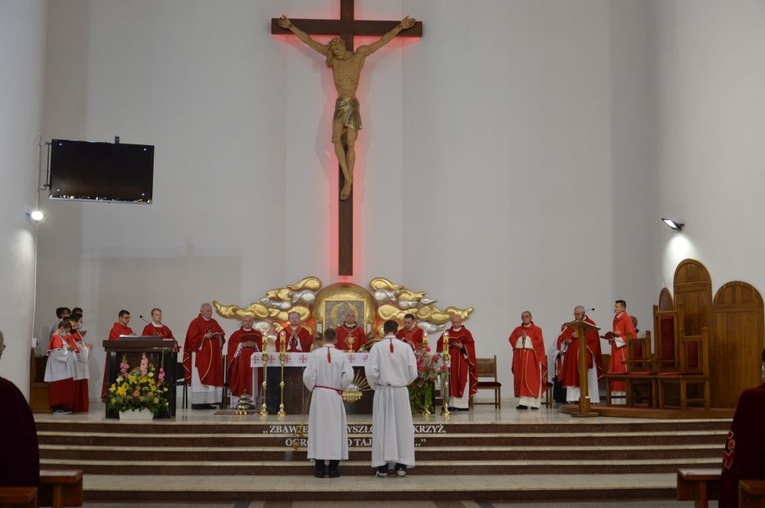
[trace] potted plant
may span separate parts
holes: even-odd
[[[168,388],[165,383],[165,374],[163,366],[160,366],[158,374],[153,364],[152,366],[144,352],[139,365],[131,370],[125,355],[120,365],[120,372],[115,382],[110,386],[107,396],[107,408],[118,411],[122,420],[150,420],[163,409],[169,409]]]

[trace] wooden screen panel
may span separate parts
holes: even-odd
[[[674,274],[674,302],[676,307],[682,309],[680,316],[680,327],[685,336],[700,336],[704,326],[708,329],[708,340],[709,358],[712,358],[710,371],[718,356],[716,349],[716,336],[715,332],[711,278],[707,269],[698,260],[686,259],[679,264]],[[698,396],[701,394],[693,392],[699,387],[690,387],[688,396]],[[714,397],[711,394],[711,407],[720,407]],[[694,352],[688,351],[688,356],[693,357]]]
[[[713,322],[711,278],[706,268],[696,260],[686,259],[679,264],[675,272],[674,281],[674,298],[676,306],[683,305],[683,322],[681,326],[687,335],[700,335],[702,327],[707,327],[710,331],[714,329]]]
[[[658,302],[658,311],[671,311],[675,309],[674,302],[672,296],[668,288],[663,288],[660,293]]]
[[[715,407],[736,407],[739,396],[744,389],[758,386],[760,382],[760,369],[761,353],[765,343],[765,321],[762,297],[756,288],[747,283],[735,281],[723,285],[717,292],[714,299],[716,349],[710,366],[711,396]]]

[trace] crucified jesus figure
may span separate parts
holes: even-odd
[[[285,16],[281,16],[278,21],[280,27],[291,31],[298,39],[326,57],[326,66],[332,69],[335,86],[338,93],[332,127],[332,142],[344,179],[344,184],[340,194],[341,201],[347,199],[352,191],[353,179],[353,172],[356,156],[354,147],[358,132],[362,127],[358,100],[355,95],[358,87],[361,71],[367,57],[391,41],[400,32],[413,26],[416,20],[407,16],[392,30],[372,44],[360,47],[354,52],[346,49],[344,41],[339,37],[331,40],[327,45],[318,43],[307,34],[299,29]]]

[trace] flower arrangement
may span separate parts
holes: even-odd
[[[139,366],[131,370],[125,355],[120,365],[120,372],[116,380],[110,387],[108,391],[107,404],[108,408],[121,412],[148,409],[156,416],[161,410],[169,410],[169,402],[167,396],[168,388],[165,384],[165,374],[163,366],[160,366],[158,374],[155,375],[156,368],[151,364],[144,352]]]
[[[413,414],[430,414],[434,409],[434,387],[435,383],[446,370],[441,355],[431,353],[430,349],[427,344],[422,344],[414,349],[417,366],[418,376],[413,383],[409,386],[410,402]]]

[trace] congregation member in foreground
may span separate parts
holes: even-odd
[[[571,327],[565,327],[557,341],[558,350],[564,353],[564,357],[560,379],[566,389],[566,401],[570,404],[579,403],[580,395],[579,350],[579,342],[576,330]],[[591,403],[596,404],[600,403],[598,380],[602,373],[602,357],[599,333],[593,329],[586,332],[586,344],[588,392]],[[574,321],[583,321],[591,325],[596,326],[595,322],[587,316],[583,306],[577,306],[574,310]]]
[[[212,316],[212,304],[203,302],[200,307],[200,314],[189,324],[183,349],[183,364],[186,384],[190,386],[191,393],[192,409],[214,409],[213,404],[221,403],[224,380],[222,361],[222,349],[225,342],[225,333],[216,320]]]
[[[342,394],[353,382],[353,370],[346,354],[335,348],[336,334],[334,329],[328,327],[323,336],[323,345],[315,349],[309,356],[303,375],[304,384],[312,393],[309,414],[307,458],[315,461],[315,476],[322,479],[328,471],[324,461],[329,461],[328,472],[330,478],[340,477],[339,462],[348,458],[347,420]]]
[[[414,433],[408,387],[418,376],[416,360],[412,347],[395,336],[398,326],[394,320],[387,320],[383,326],[385,337],[371,348],[365,367],[365,373],[369,385],[375,392],[373,406],[373,420],[372,467],[376,469],[376,477],[387,477],[389,466],[393,464],[397,476],[402,477],[407,476],[407,469],[415,466]]]
[[[514,375],[514,386],[515,396],[520,399],[517,409],[527,409],[538,410],[541,405],[541,399],[546,388],[547,372],[547,359],[545,351],[542,330],[532,322],[532,314],[528,311],[523,311],[521,316],[522,324],[514,329],[509,338],[510,343],[513,350],[512,371]]]
[[[0,377],[0,405],[3,409],[3,415],[0,419],[0,487],[35,487],[39,485],[40,468],[39,463],[39,448],[35,422],[30,408],[22,393],[11,381]],[[5,348],[3,333],[0,330],[0,359]]]
[[[739,480],[747,480],[752,479],[765,480],[765,426],[765,348],[761,356],[761,379],[763,383],[759,387],[747,389],[740,396],[727,438],[725,450],[723,456],[723,464],[719,490],[719,508],[738,508],[738,488]]]

